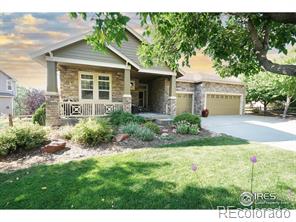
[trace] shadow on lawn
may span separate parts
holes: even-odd
[[[202,187],[189,181],[183,188],[177,186],[174,181],[163,181],[154,174],[156,170],[160,170],[162,168],[171,167],[169,163],[163,162],[124,162],[116,163],[108,167],[106,162],[102,162],[91,159],[83,161],[66,163],[68,164],[35,167],[28,170],[23,170],[10,174],[0,174],[0,189],[1,195],[0,204],[0,208],[15,209],[69,209],[73,208],[86,209],[193,209],[211,209],[211,203],[215,209],[218,206],[230,206],[241,207],[238,202],[238,198],[241,192],[239,188],[235,187],[227,187],[227,189],[220,187]]]
[[[207,146],[216,146],[233,145],[237,145],[248,144],[250,143],[246,140],[234,137],[228,136],[229,135],[224,135],[222,136],[212,137],[200,139],[195,139],[187,141],[170,144],[162,145],[158,147],[166,148],[173,147],[171,148],[180,147]]]

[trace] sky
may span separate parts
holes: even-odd
[[[72,20],[67,13],[0,13],[0,70],[4,71],[15,79],[19,85],[27,87],[42,89],[46,89],[46,69],[41,65],[30,58],[30,53],[47,46],[69,38],[73,36],[78,35],[91,29],[91,24],[85,22],[80,19]],[[199,69],[202,72],[213,72],[212,65],[210,59],[199,53],[195,58],[192,59],[192,66]],[[131,17],[130,26],[137,30],[139,27],[139,22],[137,16],[133,13],[126,13]]]

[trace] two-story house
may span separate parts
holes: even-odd
[[[16,83],[14,79],[4,72],[0,70],[0,115],[7,114],[5,115],[12,114],[13,114],[13,99],[16,93]]]

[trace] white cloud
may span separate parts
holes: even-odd
[[[15,24],[18,25],[31,26],[35,26],[46,23],[48,21],[45,19],[37,18],[35,17],[31,14],[25,14],[25,15],[21,17],[14,20]]]

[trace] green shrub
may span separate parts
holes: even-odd
[[[69,140],[71,140],[73,135],[73,128],[74,130],[73,126],[72,126],[66,125],[68,126],[64,126],[59,129],[59,136],[64,139]]]
[[[32,118],[33,122],[33,123],[37,123],[42,126],[45,126],[46,116],[46,108],[45,103],[41,105],[35,112]]]
[[[183,113],[179,115],[177,115],[174,119],[174,123],[176,124],[181,121],[186,121],[190,124],[197,124],[199,128],[200,127],[201,121],[200,116],[189,113]]]
[[[132,122],[129,123],[121,128],[121,130],[122,132],[127,134],[131,136],[134,135],[135,135],[135,134],[139,129],[140,131],[141,126],[139,124]]]
[[[154,135],[153,131],[145,127],[140,127],[139,130],[136,131],[135,136],[136,137],[139,139],[141,139],[143,141],[152,141],[154,139]]]
[[[72,134],[72,140],[79,143],[94,146],[104,142],[107,142],[111,140],[113,136],[113,132],[111,127],[106,120],[102,119],[96,119],[98,120],[91,119],[87,119],[89,120],[81,120],[74,128]]]
[[[149,129],[156,134],[160,134],[160,127],[156,124],[150,121],[148,123],[147,121],[144,125],[144,127],[148,128]]]
[[[20,150],[28,150],[40,147],[42,145],[46,142],[47,138],[47,133],[45,129],[41,126],[34,124],[26,123],[22,123],[24,124],[19,124],[12,127],[8,128],[0,133],[0,155],[6,155],[9,153]]]
[[[188,122],[183,120],[184,121],[181,121],[177,122],[176,128],[176,132],[180,134],[187,134],[189,133],[190,125]]]
[[[123,125],[131,122],[140,123],[144,123],[145,121],[143,117],[134,115],[132,113],[121,111],[123,110],[118,110],[113,112],[112,112],[109,117],[110,117],[110,121],[112,125],[117,126]]]
[[[194,124],[190,126],[189,129],[188,133],[192,135],[196,135],[200,132],[199,127],[196,123],[194,126]]]
[[[13,152],[17,149],[16,144],[16,140],[17,140],[15,135],[10,132],[2,132],[0,135],[0,156],[2,156],[6,155],[11,152]]]

